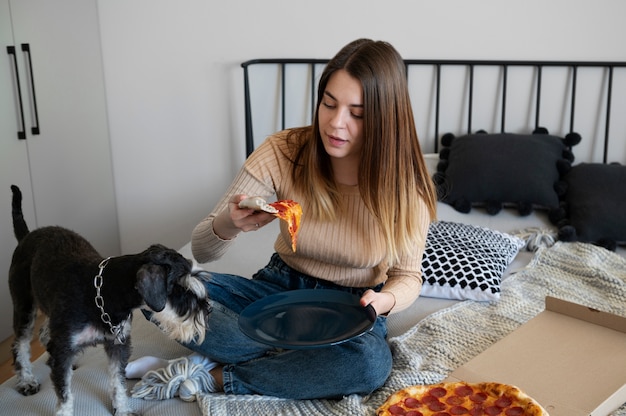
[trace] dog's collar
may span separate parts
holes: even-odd
[[[108,325],[111,333],[115,338],[114,342],[117,344],[126,344],[126,334],[124,333],[124,329],[131,316],[130,312],[126,319],[122,320],[119,324],[113,325],[109,314],[104,309],[104,299],[101,294],[101,288],[103,284],[103,277],[102,275],[103,271],[112,257],[108,257],[99,264],[99,271],[94,280],[94,286],[96,290],[95,303],[101,313],[101,318],[104,323]]]

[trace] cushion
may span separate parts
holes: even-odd
[[[423,283],[421,295],[429,297],[464,300],[491,301],[499,299],[501,278],[505,270],[526,242],[522,239],[508,234],[482,227],[454,222],[436,221],[431,223],[428,233],[426,245],[422,263]]]
[[[561,198],[563,202],[561,209],[550,214],[551,221],[559,226],[559,239],[565,241],[577,241],[594,243],[613,250],[616,244],[626,243],[626,166],[618,164],[582,163],[572,167],[564,178],[565,185]]]
[[[437,173],[434,177],[440,200],[451,205],[459,212],[469,212],[472,206],[485,206],[488,213],[495,215],[505,206],[517,206],[521,215],[528,215],[535,208],[553,209],[559,207],[559,197],[555,189],[563,174],[568,171],[574,158],[569,147],[580,142],[580,136],[575,133],[568,134],[565,139],[547,134],[546,130],[539,130],[535,133],[528,135],[503,133],[499,134],[477,133],[456,138],[451,134],[444,134]]]

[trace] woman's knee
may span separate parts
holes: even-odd
[[[388,347],[383,350],[383,352],[377,355],[378,359],[377,361],[370,360],[370,367],[369,377],[367,377],[367,382],[370,392],[380,388],[386,381],[390,375],[392,370],[392,356]]]
[[[359,375],[358,379],[355,377],[356,382],[359,386],[359,394],[368,394],[381,387],[386,381],[391,373],[393,361],[391,352],[388,345],[385,340],[375,336],[375,340],[364,341],[363,345],[360,351],[359,357],[352,361],[355,375]]]

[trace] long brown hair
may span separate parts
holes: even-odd
[[[308,207],[316,218],[330,220],[336,218],[336,210],[341,209],[339,193],[333,174],[329,156],[324,149],[320,133],[318,111],[329,79],[337,70],[342,69],[361,82],[363,93],[364,116],[363,121],[363,144],[358,181],[361,197],[368,208],[378,220],[387,243],[389,264],[395,263],[401,254],[413,249],[415,245],[424,243],[421,239],[423,232],[420,219],[424,213],[416,212],[417,201],[421,198],[427,207],[431,220],[436,218],[436,198],[434,188],[424,162],[415,126],[408,90],[404,63],[400,55],[388,42],[359,39],[348,44],[328,63],[321,76],[318,87],[317,102],[313,125],[293,130],[290,135],[290,142],[296,144],[292,174],[299,192],[303,193],[309,202]]]

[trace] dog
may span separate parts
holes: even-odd
[[[131,353],[130,331],[133,310],[142,307],[168,336],[182,343],[203,341],[210,312],[208,295],[201,275],[192,273],[192,262],[174,250],[155,244],[141,253],[116,257],[103,258],[88,241],[73,231],[57,226],[41,227],[30,232],[24,219],[21,206],[22,196],[19,188],[13,184],[12,212],[14,231],[18,244],[13,254],[9,272],[9,285],[14,307],[13,326],[15,337],[12,347],[14,366],[18,381],[17,390],[25,396],[39,392],[40,384],[33,374],[30,358],[30,345],[35,321],[39,309],[46,318],[39,338],[49,354],[48,364],[51,369],[51,379],[58,399],[56,416],[73,415],[73,396],[71,390],[72,367],[75,358],[85,347],[103,344],[109,363],[108,367],[110,394],[115,414],[121,416],[135,415],[129,405],[124,370]]]

